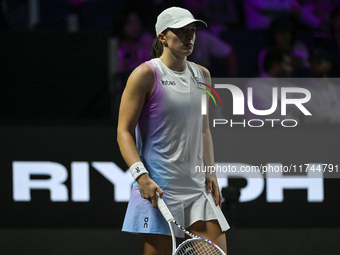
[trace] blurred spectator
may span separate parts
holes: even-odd
[[[222,39],[206,29],[197,29],[196,32],[195,49],[192,55],[188,56],[188,60],[199,63],[209,69],[214,76],[214,73],[223,73],[224,76],[231,77],[237,77],[238,73],[237,66],[237,60],[236,55],[231,45],[222,40]],[[203,19],[203,13],[208,6],[209,1],[188,1],[184,0],[185,8],[189,9],[197,19]],[[213,64],[214,59],[218,60],[223,63],[220,68]],[[216,69],[223,69],[223,71],[214,72]]]
[[[224,63],[222,67],[224,70],[225,76],[230,77],[237,77],[238,70],[237,69],[237,62],[236,55],[231,45],[225,42],[221,39],[210,32],[206,30],[202,29],[197,29],[196,32],[195,50],[192,55],[188,57],[189,60],[200,64],[206,67],[214,74],[214,68],[219,68],[213,64],[213,59],[223,60],[222,63]]]
[[[320,48],[314,50],[311,59],[311,73],[313,77],[305,86],[311,93],[311,99],[306,105],[307,109],[312,113],[312,117],[306,117],[304,120],[305,123],[314,123],[329,124],[340,123],[340,92],[339,79],[329,79],[328,75],[332,67],[332,63],[330,54],[324,49]]]
[[[272,20],[282,15],[292,14],[296,16],[299,21],[304,24],[311,28],[317,28],[322,25],[322,21],[315,15],[313,13],[308,6],[304,6],[300,4],[297,0],[243,0],[247,28],[251,30],[264,30],[268,28],[271,24]]]
[[[120,12],[118,19],[114,24],[113,35],[119,38],[119,50],[118,54],[119,64],[119,72],[130,72],[139,65],[144,62],[150,59],[151,55],[151,47],[153,39],[153,36],[144,29],[140,14],[136,11],[129,10],[124,12]]]
[[[184,7],[190,10],[194,15],[200,19],[207,21],[209,30],[217,36],[219,36],[228,29],[229,26],[235,27],[241,24],[241,19],[243,8],[242,2],[238,0],[216,0],[212,1],[206,0],[183,0]]]
[[[263,63],[264,71],[262,75],[259,76],[261,77],[282,78],[286,78],[291,77],[292,72],[293,68],[292,69],[291,59],[288,51],[274,47],[268,50],[266,55],[265,55]]]
[[[267,47],[260,52],[259,57],[259,68],[260,74],[264,72],[263,62],[266,54],[268,52],[268,48],[272,48],[275,47],[286,51],[289,53],[292,63],[293,68],[296,76],[301,76],[301,74],[305,74],[310,65],[309,62],[309,52],[307,46],[303,42],[296,40],[296,31],[295,27],[294,19],[288,16],[278,18],[273,21],[268,32]]]
[[[323,48],[318,48],[314,49],[310,60],[311,62],[311,74],[313,78],[325,78],[329,76],[329,72],[331,71],[332,67],[332,63],[330,54]]]
[[[247,82],[244,88],[244,94],[252,98],[252,104],[256,110],[269,110],[274,104],[273,88],[277,88],[277,105],[276,109],[272,114],[263,116],[255,115],[249,111],[248,107],[246,107],[246,119],[292,119],[299,120],[300,111],[295,105],[287,105],[287,111],[285,116],[281,116],[281,87],[290,87],[293,85],[283,78],[288,78],[291,76],[292,70],[291,60],[288,52],[282,49],[272,48],[267,53],[264,59],[264,73],[258,78],[253,78]],[[248,94],[248,88],[252,88],[252,95]],[[290,96],[296,97],[290,93]]]
[[[240,10],[244,11],[242,4],[239,0],[216,0],[212,1],[200,0],[195,0],[198,2],[208,2],[208,7],[203,10],[205,15],[205,20],[209,21],[209,30],[213,32],[215,35],[219,36],[221,33],[226,31],[230,27],[235,27],[239,25],[241,21],[241,15]],[[192,2],[191,0],[187,2]]]
[[[113,116],[118,116],[117,110],[118,112],[121,95],[125,87],[128,78],[131,72],[139,65],[151,58],[151,49],[153,38],[153,36],[145,30],[140,13],[138,8],[133,5],[134,9],[132,11],[131,9],[120,11],[114,24],[112,35],[118,39],[118,73],[115,74],[113,78],[113,86],[111,89],[111,95]]]

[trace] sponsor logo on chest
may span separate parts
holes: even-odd
[[[176,82],[174,81],[165,80],[161,80],[162,84],[162,85],[169,86],[175,86],[176,84]]]

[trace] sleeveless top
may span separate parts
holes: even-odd
[[[187,189],[197,188],[201,189],[205,187],[205,173],[195,172],[196,166],[203,166],[203,154],[202,125],[203,117],[201,113],[201,97],[206,93],[198,88],[198,82],[204,82],[204,77],[202,72],[198,66],[193,62],[187,61],[187,66],[184,72],[177,72],[170,69],[158,58],[145,62],[153,69],[155,80],[154,87],[152,93],[146,100],[141,113],[136,129],[136,143],[141,159],[149,173],[150,177],[162,188],[177,189],[189,188]],[[133,186],[138,186],[136,181]]]

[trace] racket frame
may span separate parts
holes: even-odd
[[[172,223],[174,223],[179,229],[192,238],[202,240],[218,248],[223,255],[225,255],[224,251],[216,244],[213,242],[209,240],[196,235],[190,232],[180,225],[174,218],[167,206],[162,198],[161,199],[158,192],[156,192],[157,194],[157,199],[158,207],[163,216],[168,223],[172,237],[172,254],[175,254],[176,250],[176,241],[175,236],[171,222]],[[182,243],[184,243],[189,240],[187,240]]]

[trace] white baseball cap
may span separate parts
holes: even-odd
[[[168,28],[180,28],[185,26],[191,23],[195,22],[197,27],[202,27],[206,29],[207,25],[204,21],[195,19],[193,15],[187,10],[179,7],[171,7],[167,9],[166,9],[161,13],[158,15],[156,25],[155,24],[156,31],[156,35],[160,34],[161,33]]]

